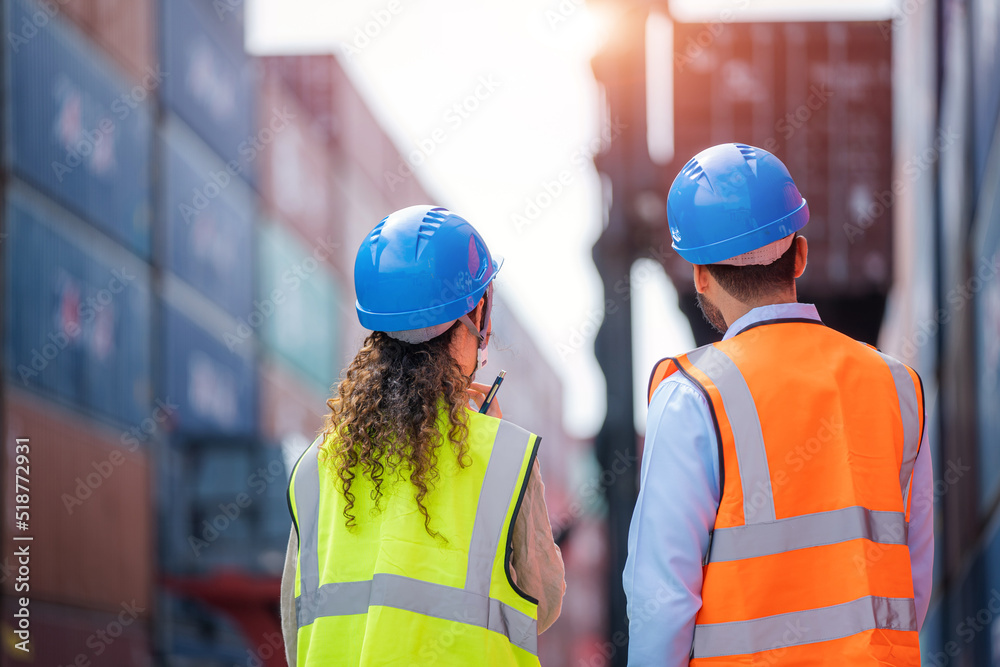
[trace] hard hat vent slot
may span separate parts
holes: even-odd
[[[442,225],[447,217],[440,212],[447,210],[438,208],[440,209],[433,209],[426,214],[422,221],[418,230],[418,235],[416,247],[416,254],[418,258],[433,235]]]
[[[381,232],[388,218],[388,216],[380,221],[371,232],[369,236],[370,246],[370,251],[372,256],[373,262],[376,260],[377,245],[381,235]]]
[[[737,147],[756,177],[757,172],[756,168],[757,157],[756,150],[754,147],[743,144],[736,144]]]
[[[711,182],[700,163],[693,159],[686,166],[684,170],[687,176],[693,181],[697,182],[703,187],[714,193],[714,189]]]

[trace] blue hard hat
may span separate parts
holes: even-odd
[[[688,262],[701,265],[717,263],[770,244],[799,230],[808,222],[809,213],[806,201],[801,195],[784,164],[768,151],[743,144],[728,143],[715,146],[702,151],[685,165],[672,183],[668,196],[667,209],[673,248]]]
[[[361,243],[356,258],[354,272],[357,314],[361,325],[369,330],[391,332],[419,329],[454,321],[474,309],[498,271],[502,262],[494,259],[481,236],[467,220],[444,208],[424,205],[404,208],[389,215],[376,225]]]

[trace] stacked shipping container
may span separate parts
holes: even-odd
[[[22,0],[4,3],[5,42],[3,83],[4,349],[5,367],[4,390],[4,507],[15,507],[15,438],[29,438],[28,526],[14,524],[13,512],[3,520],[6,544],[31,544],[29,588],[16,590],[14,577],[4,576],[5,616],[18,596],[29,593],[34,664],[79,664],[81,659],[100,664],[150,664],[154,566],[152,466],[146,441],[157,428],[151,371],[150,218],[152,98],[160,81],[136,43],[122,43],[117,62],[65,19],[69,15],[85,24],[98,7],[79,2],[41,6]],[[117,26],[102,24],[109,34],[120,29],[142,38],[149,3],[135,2],[118,16]],[[32,536],[32,542],[12,543],[12,534]],[[5,656],[24,656],[6,641]]]
[[[496,290],[492,317],[493,331],[488,364],[476,373],[477,382],[490,384],[501,370],[508,372],[498,396],[505,418],[540,436],[541,442],[537,457],[545,488],[545,497],[553,532],[562,551],[566,572],[567,591],[560,618],[539,640],[539,658],[545,666],[590,664],[605,632],[606,593],[603,583],[608,568],[603,490],[610,482],[608,474],[637,474],[636,462],[603,473],[598,469],[590,443],[570,437],[562,423],[563,390],[558,377],[550,372],[538,373],[549,365],[528,333],[515,317],[505,300],[501,273]]]
[[[1000,5],[994,0],[970,0],[966,2],[917,3],[882,26],[894,39],[895,177],[903,185],[893,207],[896,247],[895,285],[880,342],[882,348],[912,364],[921,373],[928,400],[927,425],[935,466],[933,497],[937,517],[934,594],[921,637],[923,664],[941,667],[1000,663],[1000,469],[1000,378],[1000,136],[1000,50],[995,37],[1000,29]]]
[[[93,664],[150,664],[155,653],[171,664],[282,664],[274,603],[289,525],[284,495],[289,466],[320,429],[331,387],[362,341],[350,289],[356,242],[389,210],[430,201],[416,176],[390,185],[385,176],[403,161],[333,56],[252,59],[243,51],[241,3],[64,0],[58,3],[5,2],[4,94],[3,217],[4,363],[3,410],[7,467],[15,460],[14,437],[31,437],[34,449],[32,506],[37,552],[31,593],[36,664],[72,664],[82,655]],[[496,357],[528,384],[508,394],[511,416],[543,434],[549,501],[560,516],[577,518],[576,536],[595,533],[591,515],[572,506],[575,485],[585,476],[581,445],[562,431],[559,384],[534,347],[525,343],[516,358]],[[565,624],[542,641],[547,655],[563,655],[575,629]],[[529,338],[510,318],[508,341],[515,345]],[[96,637],[103,629],[119,638],[112,647]],[[15,490],[3,479],[7,507]],[[580,560],[579,573],[599,561]],[[4,535],[16,528],[5,516]]]

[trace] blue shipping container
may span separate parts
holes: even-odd
[[[205,574],[225,570],[279,577],[282,571],[290,524],[286,495],[288,474],[280,448],[266,445],[255,437],[227,436],[207,436],[181,440],[171,450],[171,462],[160,471],[160,486],[170,489],[165,506],[170,508],[169,517],[160,523],[163,569],[173,574]]]
[[[137,424],[150,415],[151,384],[150,375],[150,308],[148,268],[123,250],[117,259],[60,233],[68,215],[50,203],[44,206],[8,189],[5,207],[8,236],[2,247],[6,253],[5,336],[6,370],[11,382],[45,391],[76,405],[109,417],[123,424]],[[75,223],[85,233],[97,235],[96,231]]]
[[[979,551],[961,577],[961,581],[956,581],[949,589],[950,616],[944,629],[943,637],[945,654],[949,654],[949,643],[952,644],[950,654],[955,654],[947,665],[989,665],[989,661],[993,614],[988,607],[988,596],[984,587],[986,582],[985,552]]]
[[[218,16],[209,3],[186,0],[172,0],[160,3],[162,14],[160,49],[164,69],[172,74],[164,83],[162,99],[219,154],[227,164],[235,160],[241,167],[243,179],[255,184],[256,161],[261,148],[256,130],[255,95],[250,58],[243,50],[242,34],[239,39],[225,25],[228,15]]]
[[[1000,118],[1000,41],[997,37],[1000,32],[1000,0],[974,0],[971,4],[971,15],[973,80],[972,84],[974,136],[972,143],[976,193],[981,185],[989,186],[981,181],[987,173],[986,166],[991,145],[1000,132],[998,125]]]
[[[231,351],[220,341],[169,305],[163,304],[163,327],[165,362],[163,366],[165,380],[164,395],[179,406],[176,417],[176,431],[183,436],[199,435],[246,434],[253,433],[257,422],[256,409],[256,374],[249,360]]]
[[[165,227],[166,250],[164,264],[172,271],[235,317],[246,317],[250,312],[253,295],[252,270],[252,234],[255,211],[252,193],[239,178],[227,171],[225,165],[175,122],[170,122],[162,133],[164,164],[164,193],[161,219]]]
[[[303,246],[290,232],[278,225],[266,225],[261,228],[258,238],[260,267],[257,306],[243,328],[260,326],[265,343],[316,384],[316,389],[323,393],[329,388],[340,372],[335,366],[338,359],[340,329],[337,285],[326,270],[335,257],[336,247],[323,245],[322,240],[312,247]]]
[[[5,2],[7,27],[5,92],[7,110],[5,162],[26,179],[84,218],[117,238],[144,257],[149,254],[151,125],[147,98],[170,76],[160,71],[152,71],[138,84],[130,88],[102,54],[58,17],[52,18],[28,0]]]
[[[255,664],[247,656],[255,656],[238,626],[224,612],[191,598],[163,593],[163,618],[161,622],[170,629],[163,648],[168,660],[167,664],[197,665],[201,667],[231,667],[235,665]]]
[[[993,210],[993,220],[982,218],[976,223],[983,226],[977,230],[973,245],[978,251],[968,287],[975,295],[975,317],[978,381],[978,405],[979,457],[978,466],[980,497],[980,508],[985,511],[991,506],[1000,491],[1000,412],[997,408],[1000,404],[1000,183],[987,185],[991,190],[980,197],[978,209],[985,211]]]
[[[995,516],[988,531],[985,541],[987,545],[985,554],[986,570],[986,606],[991,614],[990,649],[991,660],[986,664],[995,665],[1000,664],[1000,517]]]
[[[942,634],[944,614],[944,605],[940,599],[930,606],[920,633],[921,664],[925,665],[943,661],[947,656],[943,652]]]

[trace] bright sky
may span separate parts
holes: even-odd
[[[600,182],[589,158],[597,148],[599,95],[589,64],[604,36],[605,20],[583,0],[508,0],[502,3],[481,3],[464,0],[251,0],[247,10],[247,48],[256,53],[309,53],[353,50],[346,63],[354,81],[403,154],[420,149],[427,159],[415,170],[431,197],[469,219],[483,234],[493,252],[506,258],[497,287],[563,380],[565,426],[574,435],[587,438],[598,431],[605,414],[604,379],[593,355],[593,339],[603,315],[601,282],[591,259],[591,249],[602,228]],[[633,267],[637,428],[644,428],[645,387],[651,365],[661,357],[689,350],[694,345],[686,319],[676,310],[676,293],[657,265],[648,262]],[[786,0],[687,0],[670,4],[677,19],[716,19],[726,6],[743,10],[735,18],[817,18],[818,7],[825,17],[887,18],[891,5],[885,0],[846,0],[809,3]]]

